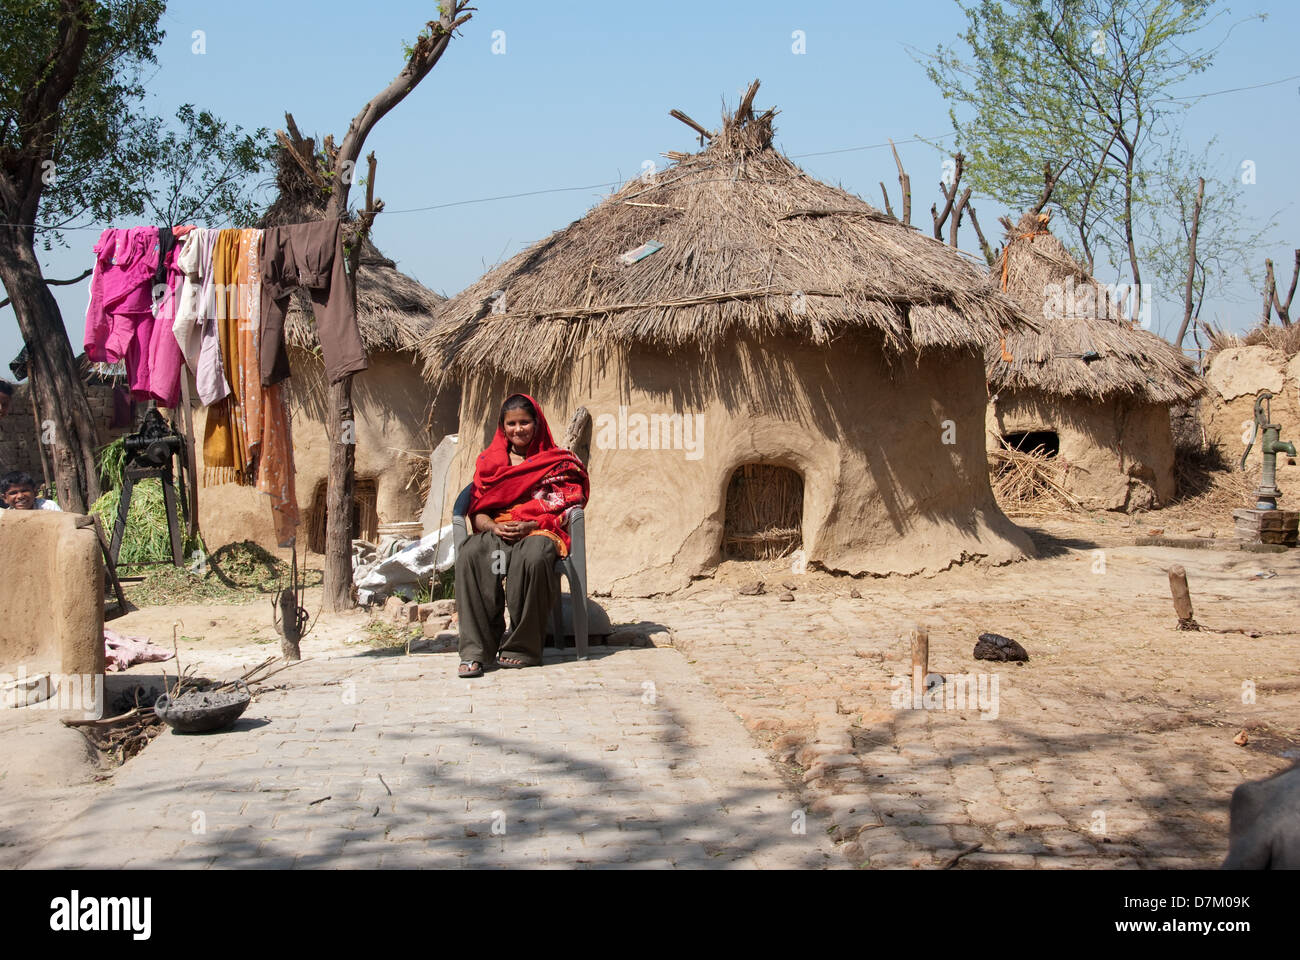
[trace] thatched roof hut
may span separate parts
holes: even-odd
[[[429,453],[443,434],[454,429],[460,393],[452,387],[431,402],[420,372],[415,349],[445,298],[404,274],[366,238],[363,242],[356,278],[358,328],[371,366],[353,380],[353,403],[357,444],[355,461],[357,536],[375,538],[380,524],[418,520]],[[290,381],[297,490],[304,518],[299,544],[321,553],[324,536],[324,493],[328,474],[327,391],[309,295],[299,288],[292,293],[284,327],[292,374]],[[247,488],[219,487],[200,496],[200,523],[210,547],[246,538],[274,546],[268,510],[259,495]],[[300,166],[281,148],[277,166],[278,195],[258,226],[306,223],[323,218],[322,197]]]
[[[968,259],[842,190],[814,179],[772,147],[774,110],[754,111],[756,83],[699,154],[671,153],[668,169],[626,184],[583,217],[509,260],[448,301],[421,349],[431,381],[463,380],[461,453],[453,467],[464,481],[493,428],[504,395],[518,389],[536,395],[555,424],[582,404],[595,419],[589,464],[593,487],[588,523],[593,590],[647,593],[682,586],[734,548],[778,542],[833,570],[877,573],[934,571],[964,557],[1016,557],[1028,543],[995,508],[983,466],[983,345],[1028,322]],[[746,483],[765,490],[766,505],[736,493]],[[943,442],[944,423],[955,424],[955,440]]]
[[[978,347],[1022,322],[1011,304],[986,289],[982,271],[959,255],[845,191],[812,178],[772,147],[774,109],[755,116],[748,98],[698,155],[667,154],[676,162],[651,178],[632,180],[582,218],[497,267],[449,301],[424,349],[430,377],[455,377],[469,370],[490,370],[525,377],[555,376],[585,352],[638,346],[709,354],[736,336],[784,336],[821,349],[850,334],[872,333],[893,356],[929,349]],[[619,258],[650,239],[664,248],[630,267]]]
[[[1169,405],[1190,402],[1204,389],[1192,363],[1168,342],[1131,321],[1129,290],[1097,283],[1048,229],[1049,215],[1030,212],[1006,234],[1004,249],[991,277],[1038,325],[1037,329],[1022,328],[985,350],[985,366],[991,396],[989,429],[995,440],[1009,436],[1011,445],[1039,444],[1059,456],[1070,493],[1087,505],[1112,509],[1146,508],[1168,502],[1174,494],[1172,438],[1169,427]]]
[[[992,390],[1036,389],[1054,395],[1100,400],[1121,396],[1148,403],[1163,404],[1189,402],[1204,389],[1192,363],[1167,341],[1131,322],[1122,300],[1124,293],[1102,286],[1076,262],[1059,239],[1047,229],[1047,215],[1026,215],[1008,236],[994,276],[1025,313],[1038,321],[1038,329],[1025,327],[1005,338],[1010,361],[1005,360],[1000,346],[986,351],[986,370]]]

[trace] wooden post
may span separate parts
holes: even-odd
[[[326,533],[324,583],[324,597],[327,611],[336,612],[352,609],[352,520],[355,480],[354,476],[356,431],[351,398],[352,376],[348,376],[329,386],[330,456],[326,503]]]
[[[925,691],[925,680],[928,674],[928,659],[929,653],[928,626],[917,623],[913,628],[910,635],[912,660],[912,679],[914,696],[922,696]]]
[[[296,591],[292,586],[281,591],[277,599],[277,604],[279,611],[282,654],[287,662],[295,662],[301,660],[300,645],[301,638],[298,627],[298,608]]]
[[[1185,570],[1181,565],[1176,565],[1170,568],[1168,575],[1173,602],[1178,621],[1178,630],[1196,630],[1200,629],[1193,616],[1193,609],[1188,585]]]

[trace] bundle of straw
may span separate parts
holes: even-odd
[[[727,554],[740,559],[763,560],[783,557],[800,545],[803,502],[803,486],[800,476],[790,469],[768,464],[746,464],[739,468],[732,479],[727,496],[724,548]]]
[[[1004,510],[1023,513],[1036,512],[1083,511],[1083,507],[1064,487],[1061,480],[1061,463],[1055,458],[1050,456],[1040,447],[1028,452],[1001,447],[990,450],[992,484],[995,497]]]

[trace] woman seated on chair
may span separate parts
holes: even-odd
[[[480,677],[486,664],[515,669],[540,665],[547,623],[559,593],[556,559],[567,556],[570,543],[565,521],[568,508],[586,506],[590,480],[579,458],[554,443],[547,422],[532,397],[515,393],[504,402],[493,442],[478,456],[467,518],[473,530],[456,559],[456,588],[459,623],[460,677]],[[509,607],[512,631],[505,639],[504,610]]]

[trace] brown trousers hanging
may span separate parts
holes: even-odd
[[[556,572],[557,549],[553,541],[543,536],[527,536],[514,543],[503,540],[494,533],[479,533],[467,539],[456,559],[456,592],[459,621],[459,649],[461,662],[478,662],[489,666],[500,656],[516,659],[530,666],[541,665],[545,633],[559,590],[559,578]],[[505,631],[504,610],[509,607],[512,629],[509,637],[503,645],[500,640]],[[506,582],[502,584],[503,570]]]

